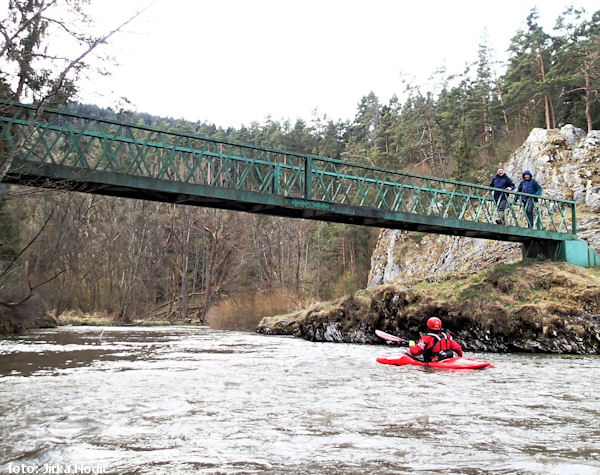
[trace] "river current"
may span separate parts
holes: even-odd
[[[0,340],[0,473],[56,473],[181,474],[185,473],[350,474],[422,473],[457,474],[600,474],[600,358],[592,357],[473,354],[467,356],[491,360],[496,368],[476,371],[454,371],[380,365],[375,360],[377,355],[401,350],[390,347],[308,342],[300,339],[216,331],[200,327],[66,327],[36,331]]]

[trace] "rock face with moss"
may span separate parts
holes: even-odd
[[[583,130],[568,125],[559,130],[534,129],[525,142],[504,165],[507,174],[518,184],[523,170],[530,170],[542,186],[544,195],[574,200],[578,203],[578,234],[580,238],[587,240],[596,251],[600,250],[600,131],[592,131],[586,135]],[[434,277],[450,272],[462,272],[486,269],[500,263],[511,263],[519,261],[522,256],[520,244],[478,239],[388,230],[384,230],[380,234],[378,244],[373,254],[369,282],[371,286],[395,282],[399,282],[416,277]],[[486,186],[491,176],[481,180]]]
[[[424,324],[430,316],[441,316],[445,326],[468,351],[600,354],[600,270],[582,268],[564,263],[543,263],[525,261],[517,264],[501,265],[486,271],[450,274],[436,279],[407,280],[404,284],[377,286],[330,304],[318,306],[296,314],[263,319],[257,331],[267,334],[290,334],[314,341],[365,343],[383,343],[374,333],[377,328],[397,335],[403,338],[416,340],[425,330]]]

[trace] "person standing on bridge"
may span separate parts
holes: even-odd
[[[497,173],[491,180],[489,186],[495,188],[502,190],[515,190],[515,184],[511,178],[507,175],[506,175],[503,166],[498,166]],[[493,197],[497,207],[498,215],[498,219],[496,219],[496,224],[505,224],[505,211],[507,204],[507,193],[500,191],[493,191]]]
[[[520,192],[538,196],[541,195],[542,188],[537,181],[533,179],[531,171],[525,170],[522,175],[523,179],[519,185],[517,191]],[[534,203],[539,200],[536,198],[525,196],[520,196],[521,201],[525,209],[528,223],[528,227],[532,228],[534,225],[533,212],[534,214]],[[515,201],[517,201],[517,197],[515,197]]]
[[[451,358],[457,355],[462,357],[463,353],[460,344],[453,340],[451,335],[447,332],[442,332],[442,321],[436,317],[432,317],[427,320],[427,326],[430,332],[419,339],[417,343],[409,348],[410,354],[421,361],[428,362],[436,362]]]

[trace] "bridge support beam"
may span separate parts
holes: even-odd
[[[522,250],[523,258],[538,259],[544,259],[556,261],[561,260],[559,257],[559,250],[562,242],[557,241],[530,241],[522,243]]]
[[[566,262],[583,267],[593,267],[600,266],[600,257],[593,249],[589,247],[588,242],[583,240],[566,240],[557,242],[541,241],[532,241],[523,243],[523,258],[540,258]]]

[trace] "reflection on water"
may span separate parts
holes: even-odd
[[[600,474],[600,381],[600,359],[592,357],[548,357],[513,355],[470,355],[493,360],[496,369],[471,372],[428,371],[421,368],[384,366],[374,362],[377,355],[390,352],[386,347],[312,343],[292,338],[217,331],[194,327],[122,328],[70,327],[53,330],[41,330],[0,341],[0,473],[25,473],[27,468],[49,473],[52,467],[116,473],[443,473]]]

